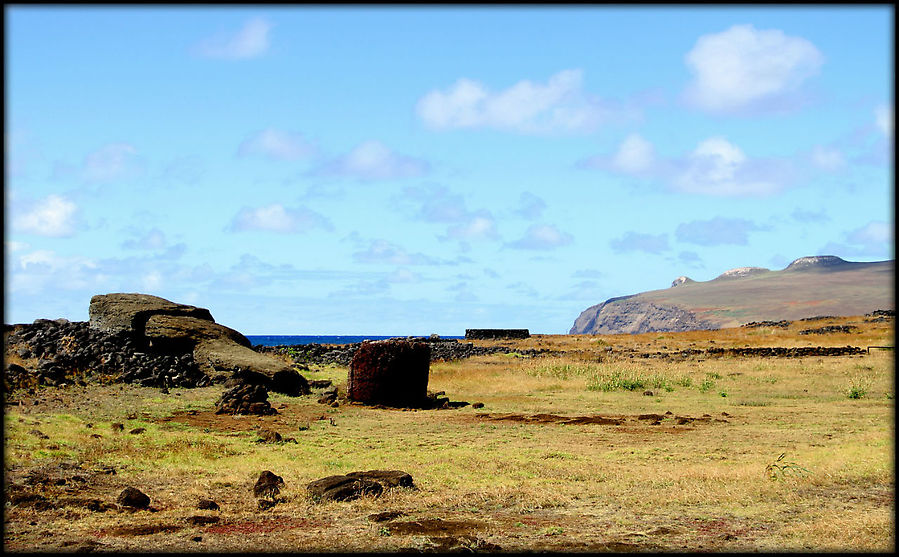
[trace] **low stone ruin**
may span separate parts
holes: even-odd
[[[399,407],[418,407],[426,402],[430,359],[430,349],[427,343],[391,339],[389,340],[363,342],[354,355],[349,369],[346,389],[349,400],[372,404]]]
[[[466,329],[465,336],[466,339],[521,339],[530,337],[529,329]]]

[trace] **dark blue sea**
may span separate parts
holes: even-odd
[[[350,344],[364,341],[365,340],[381,340],[398,337],[394,336],[361,335],[245,335],[252,345],[257,346],[299,345],[312,344]],[[464,339],[464,336],[441,336],[441,338],[450,339]],[[419,335],[427,337],[428,335]]]

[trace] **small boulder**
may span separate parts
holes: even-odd
[[[138,489],[129,486],[124,489],[117,498],[116,503],[121,506],[139,509],[146,509],[150,503],[150,498]]]
[[[254,496],[258,498],[268,498],[273,499],[280,491],[280,487],[284,485],[283,478],[267,470],[261,473],[253,489]]]
[[[220,510],[219,505],[215,501],[208,499],[203,498],[199,500],[197,507],[198,510]]]
[[[312,498],[319,501],[348,501],[367,495],[378,497],[384,490],[399,487],[415,488],[412,476],[405,472],[397,470],[373,470],[361,472],[352,472],[342,476],[338,475],[322,478],[307,484],[307,491]]]

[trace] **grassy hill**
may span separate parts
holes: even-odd
[[[752,268],[729,270],[713,280],[701,282],[678,279],[676,286],[611,300],[587,309],[579,317],[570,333],[612,334],[622,332],[670,331],[709,328],[733,327],[753,321],[774,320],[793,320],[822,315],[859,315],[879,309],[894,309],[894,261],[868,262],[849,262],[833,256],[799,258],[781,271]],[[681,319],[662,318],[662,309],[680,310]]]

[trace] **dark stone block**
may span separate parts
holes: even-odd
[[[529,338],[530,336],[528,329],[466,329],[465,336],[466,339],[516,339]]]
[[[422,405],[427,399],[427,388],[430,359],[430,348],[428,343],[389,339],[381,341],[363,342],[354,354],[348,375],[347,390],[347,397],[351,400],[372,404],[380,404],[397,407],[416,407]]]

